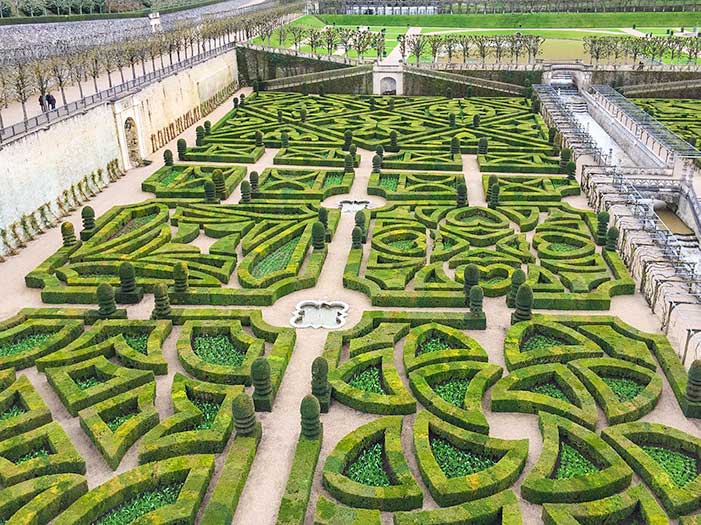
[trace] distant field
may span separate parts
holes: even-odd
[[[527,13],[468,15],[464,14],[424,15],[318,15],[327,24],[350,25],[418,26],[426,27],[461,28],[475,27],[480,28],[563,28],[600,28],[642,26],[656,27],[667,26],[682,26],[691,27],[701,24],[701,12],[629,12],[625,13]]]
[[[428,34],[436,33],[455,36],[462,35],[484,35],[488,36],[501,35],[511,35],[518,32],[524,35],[538,35],[548,39],[582,39],[589,36],[622,36],[625,34],[619,29],[610,29],[593,31],[561,29],[544,30],[528,29],[523,30],[515,29],[474,30],[460,30],[457,28],[445,28],[423,27],[421,33]]]

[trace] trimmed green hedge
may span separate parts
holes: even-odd
[[[394,525],[447,525],[451,524],[480,525],[490,523],[498,523],[502,525],[522,525],[521,513],[518,501],[514,493],[510,490],[506,490],[485,498],[441,509],[415,511],[407,512],[399,512],[394,515]]]
[[[298,440],[285,490],[280,505],[277,516],[276,525],[303,525],[304,523],[313,483],[314,474],[318,461],[323,439],[322,434],[316,439],[309,439],[301,434]]]

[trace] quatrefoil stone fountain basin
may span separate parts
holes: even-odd
[[[290,320],[290,324],[296,328],[321,328],[334,329],[342,327],[345,324],[349,308],[349,304],[338,301],[326,301],[306,300],[298,303],[294,312]]]

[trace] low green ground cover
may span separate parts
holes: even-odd
[[[603,381],[609,386],[616,396],[619,401],[625,402],[635,398],[640,392],[644,390],[644,386],[637,382],[627,378],[611,377],[602,377]]]
[[[657,462],[671,478],[678,487],[684,487],[697,478],[699,474],[698,459],[679,451],[657,446],[644,445],[641,448]]]
[[[455,478],[477,473],[493,466],[497,462],[493,458],[456,447],[448,441],[434,435],[430,440],[432,450],[437,462],[441,469],[448,478]]]
[[[565,441],[561,442],[560,453],[558,460],[558,465],[554,474],[554,479],[568,479],[593,473],[598,471],[599,469],[596,465],[582,454],[576,447]]]
[[[560,387],[556,383],[552,382],[548,382],[543,384],[534,386],[529,390],[535,393],[543,394],[562,401],[570,402],[570,400]]]
[[[456,407],[461,408],[464,404],[465,395],[470,382],[468,379],[460,379],[455,378],[431,386],[440,397]]]
[[[0,357],[9,356],[30,350],[44,343],[53,335],[49,333],[35,333],[18,337],[7,343],[0,344]]]
[[[98,519],[94,525],[126,525],[134,522],[143,516],[161,507],[172,504],[177,500],[183,485],[181,484],[172,484],[139,494]]]
[[[348,465],[344,474],[350,479],[360,484],[376,487],[383,487],[390,486],[391,482],[384,465],[384,448],[381,443],[375,443],[370,446],[361,452],[355,461]]]
[[[348,379],[348,384],[356,389],[371,393],[382,394],[387,393],[382,382],[382,373],[379,366],[370,366]]]
[[[193,338],[192,345],[195,354],[207,362],[217,364],[235,367],[242,364],[247,353],[235,344],[228,335],[198,335]]]

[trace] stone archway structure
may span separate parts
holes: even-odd
[[[387,76],[389,77],[383,77],[380,81],[380,86],[381,94],[386,95],[395,95],[397,92],[397,81],[395,78]]]
[[[141,166],[143,162],[142,160],[137,125],[133,118],[129,117],[124,121],[124,131],[125,141],[129,162],[134,167]]]
[[[403,66],[400,64],[376,64],[373,69],[373,93],[376,95],[390,94],[395,95],[403,95]]]

